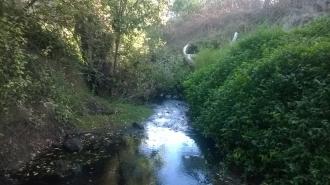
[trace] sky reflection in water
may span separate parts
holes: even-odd
[[[182,102],[170,100],[172,101],[166,101],[155,109],[155,113],[146,124],[146,137],[144,138],[140,147],[140,151],[151,158],[156,156],[160,158],[162,165],[157,169],[158,180],[161,185],[186,185],[211,184],[207,182],[207,170],[205,161],[198,146],[196,144],[194,140],[187,135],[188,125],[188,120],[186,116],[187,107]]]

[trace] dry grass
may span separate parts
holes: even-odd
[[[227,0],[221,5],[215,3],[209,5],[205,5],[202,9],[195,13],[185,17],[177,17],[169,22],[164,29],[164,34],[167,41],[172,47],[182,48],[187,42],[194,42],[202,40],[216,40],[220,46],[223,42],[229,42],[235,32],[244,33],[254,30],[258,25],[265,24],[271,25],[276,24],[282,26],[286,29],[304,24],[311,21],[316,17],[329,13],[330,9],[330,0],[317,0],[313,1],[307,0],[275,0],[267,6],[260,4],[260,0],[252,1]]]

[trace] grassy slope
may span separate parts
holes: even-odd
[[[71,64],[65,66],[65,71],[59,68],[57,72],[53,75],[55,83],[57,94],[59,98],[57,100],[61,105],[62,110],[59,110],[58,118],[72,123],[80,129],[86,130],[108,126],[114,129],[117,129],[128,126],[134,122],[140,122],[142,121],[151,115],[152,111],[149,106],[127,101],[123,99],[112,99],[109,97],[101,97],[93,95],[86,86],[80,71],[79,70],[79,65]]]
[[[98,104],[102,104],[103,108],[111,111],[110,114],[88,114],[78,117],[77,118],[76,126],[82,129],[91,129],[96,128],[103,127],[108,125],[115,129],[118,129],[124,127],[131,126],[132,123],[137,122],[141,122],[145,119],[150,116],[152,112],[151,108],[145,105],[138,105],[134,103],[127,102],[119,100],[115,100],[111,101],[111,100],[105,98],[95,97],[95,99]]]
[[[40,30],[33,29],[36,33],[31,39],[29,35],[25,36],[28,44],[35,46],[28,49],[20,45],[25,55],[23,73],[29,81],[28,85],[19,88],[22,90],[15,94],[11,93],[10,98],[2,99],[1,104],[8,105],[7,112],[0,112],[0,144],[2,148],[0,151],[0,158],[5,159],[0,162],[0,170],[14,169],[23,163],[31,159],[35,154],[60,141],[66,134],[66,132],[71,133],[73,127],[86,131],[96,128],[108,127],[114,132],[118,129],[125,127],[134,122],[139,122],[147,118],[152,112],[150,107],[129,102],[115,100],[105,97],[98,97],[92,94],[87,86],[83,76],[83,66],[81,61],[74,51],[65,45],[56,34]],[[60,45],[46,54],[42,54],[44,46]],[[5,69],[11,67],[15,69],[14,63],[6,62]],[[24,101],[18,98],[17,93],[24,97]],[[12,88],[7,91],[13,92],[16,89]],[[14,143],[18,147],[12,148]],[[8,77],[8,81],[13,80]],[[0,95],[4,95],[1,90]],[[34,33],[31,31],[26,34]]]

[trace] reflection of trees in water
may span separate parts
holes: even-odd
[[[204,159],[203,160],[208,162],[208,164],[204,164],[205,168],[208,168],[207,173],[208,171],[207,178],[209,183],[212,181],[213,184],[230,185],[236,185],[241,184],[238,177],[237,176],[234,172],[225,170],[226,166],[225,168],[222,152],[221,154],[216,148],[214,141],[208,138],[205,138],[201,135],[194,133],[196,132],[192,132],[188,135],[195,141],[197,145],[204,157]]]
[[[182,161],[183,169],[185,173],[191,176],[195,179],[200,183],[204,184],[208,184],[210,183],[208,177],[207,170],[208,172],[207,167],[205,159],[199,156],[182,156]]]
[[[152,162],[154,167],[158,170],[163,166],[164,162],[158,150],[153,150],[150,155],[150,158]]]
[[[215,142],[210,138],[206,138],[200,134],[196,133],[195,131],[191,131],[189,134],[190,137],[194,140],[198,147],[201,151],[205,158],[205,160],[209,162],[209,164],[218,164],[224,161],[223,160],[223,156],[216,147]],[[214,167],[212,165],[208,167]]]

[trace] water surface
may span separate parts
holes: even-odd
[[[206,161],[200,149],[194,140],[189,135],[190,128],[188,124],[188,119],[186,115],[187,107],[183,102],[173,100],[169,100],[156,107],[154,115],[150,117],[146,124],[146,135],[141,144],[140,149],[142,153],[149,157],[159,161],[159,165],[156,169],[156,172],[159,184],[164,185],[208,185],[212,184],[208,177],[210,176]]]

